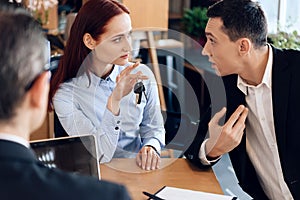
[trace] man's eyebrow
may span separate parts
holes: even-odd
[[[215,40],[216,38],[213,34],[209,32],[205,32],[205,35],[208,36],[213,37]]]

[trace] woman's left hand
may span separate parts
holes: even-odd
[[[152,146],[144,146],[138,153],[136,157],[136,161],[138,166],[145,170],[153,170],[158,169],[161,161],[160,158],[160,156]]]
[[[116,82],[116,86],[113,91],[108,100],[107,107],[114,115],[118,115],[120,110],[120,102],[122,98],[130,93],[133,89],[135,84],[140,80],[146,80],[149,78],[140,71],[136,73],[132,74],[131,73],[135,68],[139,66],[139,62],[138,62],[134,64],[125,68],[117,77]]]

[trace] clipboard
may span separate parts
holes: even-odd
[[[173,187],[167,186],[163,186],[162,188],[157,191],[154,195],[158,197],[163,199],[182,200],[186,199],[191,200],[197,200],[201,199],[210,200],[237,200],[237,198],[238,197],[225,195],[210,193],[199,191],[186,189]],[[149,200],[153,198],[148,198]]]

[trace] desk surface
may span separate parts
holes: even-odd
[[[164,186],[169,186],[200,191],[214,193],[219,194],[223,194],[220,186],[212,170],[201,170],[190,164],[187,160],[182,158],[178,159],[162,158],[161,169],[154,171],[146,172],[137,167],[134,159],[114,159],[108,164],[101,164],[100,168],[101,170],[101,176],[103,180],[108,180],[124,184],[128,189],[133,200],[141,200],[148,198],[142,194],[142,191],[146,191],[151,193],[155,193],[158,190]]]

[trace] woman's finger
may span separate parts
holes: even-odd
[[[134,63],[134,64],[127,67],[123,70],[121,71],[120,75],[122,78],[122,76],[130,74],[132,70],[136,68],[136,67],[140,65],[140,64],[141,63],[138,62]]]

